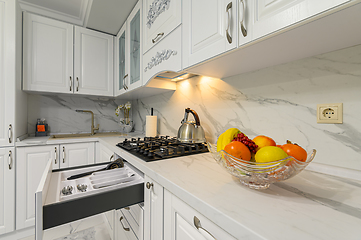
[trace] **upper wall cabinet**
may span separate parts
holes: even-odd
[[[142,26],[141,22],[142,18],[142,3],[143,2],[139,1],[134,8],[128,17],[126,22],[121,29],[118,34],[115,41],[115,50],[116,54],[115,59],[115,68],[114,81],[115,91],[114,95],[117,96],[134,89],[139,87],[143,85],[141,68],[142,64],[142,46],[141,42],[142,36]]]
[[[73,25],[34,15],[26,13],[24,15],[24,27],[23,42],[24,46],[23,50],[24,56],[23,90],[59,93],[71,93],[92,95],[113,96],[113,37],[108,35],[91,30],[78,27],[75,27],[75,35]]]
[[[237,47],[237,0],[184,0],[183,3],[183,46],[183,68],[193,65]]]
[[[154,46],[162,39],[168,35],[171,31],[181,24],[181,16],[182,0],[162,0],[164,1],[156,0],[143,0],[143,38],[143,53],[145,53]]]
[[[75,93],[91,95],[113,96],[113,36],[104,34],[99,32],[75,26],[74,62],[74,91]]]

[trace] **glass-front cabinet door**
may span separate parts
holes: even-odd
[[[127,24],[125,23],[119,32],[116,37],[115,44],[115,49],[116,55],[115,60],[115,75],[114,73],[115,78],[114,83],[115,83],[114,90],[115,88],[114,96],[118,96],[126,92],[127,90],[127,84],[126,82],[129,75],[128,72],[128,64],[129,62],[128,57],[129,53],[128,55],[127,39],[127,35],[128,35],[126,30]]]
[[[129,42],[130,60],[129,65],[130,63],[129,89],[133,89],[138,87],[142,85],[141,59],[142,54],[141,37],[142,30],[141,27],[141,1],[139,1],[129,16],[128,20],[129,36],[130,41]]]

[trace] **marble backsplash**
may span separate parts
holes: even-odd
[[[208,141],[215,142],[220,133],[231,127],[237,127],[249,136],[264,135],[270,136],[278,143],[283,143],[288,139],[299,144],[307,149],[315,148],[317,152],[315,162],[361,170],[361,45],[292,62],[285,64],[227,78],[222,80],[206,77],[195,77],[184,81],[178,82],[176,91],[158,95],[134,101],[133,115],[136,130],[144,131],[146,115],[150,115],[150,109],[154,107],[154,115],[158,115],[158,134],[176,136],[181,121],[184,115],[184,109],[189,107],[198,113]],[[316,106],[321,103],[343,103],[343,124],[316,124]]]
[[[35,134],[35,126],[38,118],[45,118],[49,126],[50,133],[72,133],[91,132],[91,113],[79,113],[74,111],[78,109],[83,110],[90,110],[94,112],[95,126],[99,123],[100,127],[99,132],[119,131],[119,119],[121,116],[117,117],[115,114],[115,110],[119,104],[123,104],[127,101],[103,97],[88,97],[65,95],[37,95],[29,94],[28,99],[28,134]]]

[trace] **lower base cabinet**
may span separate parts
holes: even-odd
[[[164,239],[171,240],[198,240],[209,239],[235,240],[237,239],[230,235],[221,228],[208,219],[184,202],[166,190],[164,190]]]

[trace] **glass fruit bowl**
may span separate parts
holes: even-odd
[[[307,158],[305,162],[296,159],[290,156],[286,158],[276,161],[264,163],[258,163],[250,161],[243,160],[235,157],[229,154],[223,150],[217,152],[217,148],[216,144],[207,143],[208,148],[216,162],[227,170],[231,174],[239,178],[241,183],[253,189],[267,189],[272,183],[282,181],[290,178],[296,175],[304,169],[314,158],[316,153],[315,148],[307,153]]]

